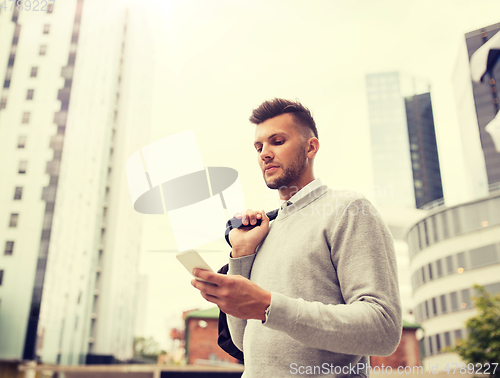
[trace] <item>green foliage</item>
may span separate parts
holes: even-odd
[[[477,296],[473,298],[475,301],[475,306],[478,311],[477,315],[468,319],[466,325],[469,331],[469,335],[458,345],[450,350],[457,353],[466,363],[480,364],[484,367],[481,371],[485,371],[487,362],[491,367],[490,372],[490,378],[500,378],[500,347],[500,293],[494,296],[485,291],[484,287],[476,284],[473,288],[476,290]],[[496,372],[492,373],[496,366]]]
[[[150,336],[147,340],[143,337],[135,337],[134,340],[134,352],[135,356],[141,357],[155,362],[155,364],[159,354],[166,352],[161,350],[159,344]]]

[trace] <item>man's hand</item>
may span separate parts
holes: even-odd
[[[231,257],[236,258],[254,254],[257,247],[268,233],[269,229],[269,219],[264,211],[255,211],[250,209],[243,213],[236,213],[234,217],[242,220],[243,225],[248,226],[252,226],[256,225],[258,219],[262,221],[260,225],[252,228],[245,228],[233,229],[229,234],[229,238],[232,248]]]
[[[265,312],[271,302],[271,293],[262,289],[257,285],[246,278],[236,275],[232,275],[228,276],[199,269],[194,269],[193,274],[197,277],[207,281],[211,283],[202,282],[195,279],[191,280],[192,285],[199,290],[201,294],[206,300],[215,304],[225,313],[241,319],[257,319],[265,321]]]

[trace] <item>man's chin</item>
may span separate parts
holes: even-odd
[[[269,181],[265,180],[267,187],[271,189],[278,189],[279,187],[275,180],[272,181],[270,179]]]
[[[277,184],[276,186],[274,182],[269,182],[271,183],[266,183],[267,187],[270,189],[278,189],[278,188]]]
[[[278,180],[270,180],[265,182],[268,188],[273,189],[277,189],[282,188],[287,186],[282,181]]]

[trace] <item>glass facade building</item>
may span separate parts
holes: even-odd
[[[431,101],[429,89],[425,82],[395,72],[390,73],[371,74],[366,77],[372,150],[374,185],[384,193],[390,193],[390,196],[380,198],[378,202],[382,205],[419,208],[430,202],[442,198],[443,194]]]

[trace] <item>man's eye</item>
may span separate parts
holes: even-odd
[[[258,152],[261,152],[262,148],[256,148],[257,153]]]
[[[280,141],[275,141],[275,144],[281,145],[282,144],[286,141],[282,140],[278,140]]]

